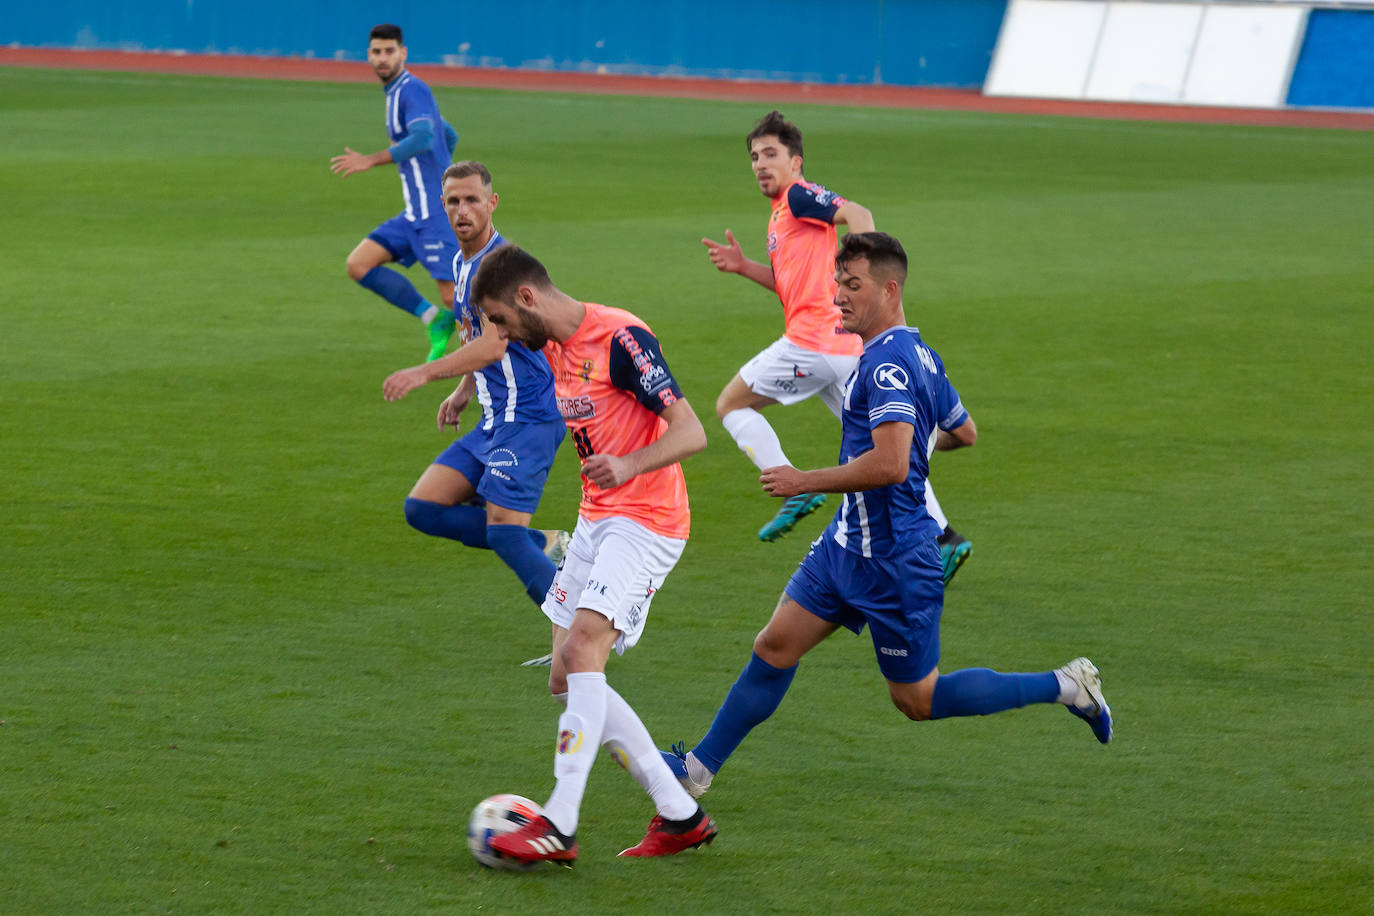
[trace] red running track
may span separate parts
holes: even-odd
[[[1374,130],[1374,112],[1285,109],[1281,110],[985,97],[977,91],[893,86],[821,84],[460,67],[420,64],[409,68],[431,85],[461,87],[756,101],[772,104],[807,103],[1159,121],[1364,130]],[[372,82],[376,78],[364,62],[298,58],[0,47],[0,66],[127,71],[340,82]]]

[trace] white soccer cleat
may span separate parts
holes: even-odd
[[[695,799],[701,798],[709,789],[714,775],[705,765],[701,764],[692,752],[686,751],[684,742],[676,742],[670,750],[660,752],[665,762],[688,794]]]
[[[1099,743],[1106,744],[1111,741],[1114,733],[1110,707],[1103,696],[1100,675],[1096,666],[1087,657],[1080,657],[1057,669],[1078,686],[1077,696],[1067,707],[1072,714],[1088,722]]]

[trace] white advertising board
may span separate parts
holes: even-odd
[[[1097,51],[1084,94],[1087,99],[1138,102],[1176,102],[1180,100],[1203,14],[1203,8],[1195,4],[1171,3],[1120,2],[1108,4]]]
[[[1193,104],[1252,107],[1279,107],[1287,99],[1288,84],[1305,29],[1307,9],[1299,6],[1217,5],[1208,7],[1181,100]]]
[[[1081,98],[1105,13],[1105,4],[1098,2],[1071,2],[1067,0],[1012,0],[1007,10],[984,89],[985,94],[1036,97]]]

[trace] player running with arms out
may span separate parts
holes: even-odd
[[[441,304],[450,301],[454,292],[447,272],[458,247],[440,201],[441,175],[450,162],[458,135],[442,117],[429,86],[404,69],[407,53],[399,25],[381,24],[370,30],[368,61],[385,88],[385,118],[390,147],[367,155],[346,147],[343,154],[331,158],[331,170],[342,178],[393,161],[399,169],[405,206],[403,212],[379,225],[347,256],[347,276],[402,310],[417,316],[426,327],[430,342],[429,360],[443,355],[455,327],[453,313],[424,299],[404,274],[383,266],[391,261],[407,267],[419,261],[437,282]]]
[[[844,390],[840,464],[806,472],[787,465],[765,469],[760,478],[765,490],[775,497],[820,491],[845,494],[835,516],[798,566],[772,616],[755,641],[753,655],[727,695],[704,739],[689,752],[664,753],[689,792],[698,798],[751,729],[770,717],[784,696],[804,655],[842,626],[859,633],[867,624],[892,703],[913,721],[991,714],[1036,703],[1061,704],[1088,722],[1100,743],[1112,740],[1112,719],[1095,665],[1081,657],[1052,672],[1003,674],[979,667],[941,675],[937,667],[943,590],[936,524],[925,509],[921,493],[931,448],[956,448],[976,441],[976,427],[949,381],[940,359],[906,323],[901,300],[908,260],[896,238],[877,232],[849,234],[836,257],[837,299],[844,325],[862,338],[864,351]]]
[[[508,341],[484,326],[481,314],[471,303],[472,277],[486,256],[506,242],[492,222],[499,200],[489,171],[481,162],[467,161],[451,164],[443,175],[442,202],[460,246],[452,260],[453,308],[459,320],[460,348],[440,359],[392,373],[384,382],[384,396],[392,402],[429,381],[464,376],[457,388],[438,408],[438,428],[458,427],[460,415],[475,393],[483,415],[476,427],[444,450],[418,479],[405,502],[406,522],[423,533],[494,551],[518,577],[536,607],[542,604],[569,538],[566,532],[528,529],[559,445],[567,433],[555,400],[553,375],[545,355],[517,341]]]
[[[619,854],[634,857],[666,856],[713,841],[717,826],[677,781],[632,707],[607,682],[605,670],[611,650],[622,653],[640,640],[653,599],[682,553],[691,527],[687,491],[680,461],[706,447],[704,430],[674,378],[652,331],[632,313],[572,298],[554,286],[542,264],[530,254],[509,244],[488,256],[477,274],[472,297],[501,337],[544,350],[554,371],[559,405],[581,456],[582,498],[573,539],[542,608],[552,623],[553,664],[548,685],[565,710],[559,717],[554,770],[557,782],[540,818],[511,833],[492,838],[491,848],[520,860],[572,863],[578,855],[576,833],[585,785],[599,749],[604,744],[652,798],[657,810],[642,841]]]
[[[870,210],[804,178],[802,132],[775,110],[762,118],[745,139],[760,192],[772,201],[767,237],[768,264],[747,259],[729,229],[724,244],[703,238],[711,260],[719,270],[742,275],[776,293],[784,309],[784,335],[744,365],[719,395],[715,410],[727,431],[760,470],[789,463],[777,435],[759,410],[775,404],[794,404],[816,394],[839,417],[843,386],[862,350],[859,339],[843,329],[836,306],[833,261],[839,224],[856,233],[874,230],[874,220]],[[778,538],[826,501],[823,493],[803,493],[787,498],[775,517],[758,531],[759,539],[769,541]],[[948,578],[961,565],[971,547],[949,528],[950,547]],[[927,503],[944,530],[947,524],[932,491],[926,487]]]

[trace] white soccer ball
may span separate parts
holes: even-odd
[[[476,860],[484,866],[496,869],[522,871],[537,867],[541,862],[525,862],[505,856],[491,848],[489,844],[492,837],[517,830],[530,821],[543,815],[543,809],[539,804],[527,798],[513,794],[498,794],[485,799],[476,806],[471,815],[467,832],[469,849]]]

